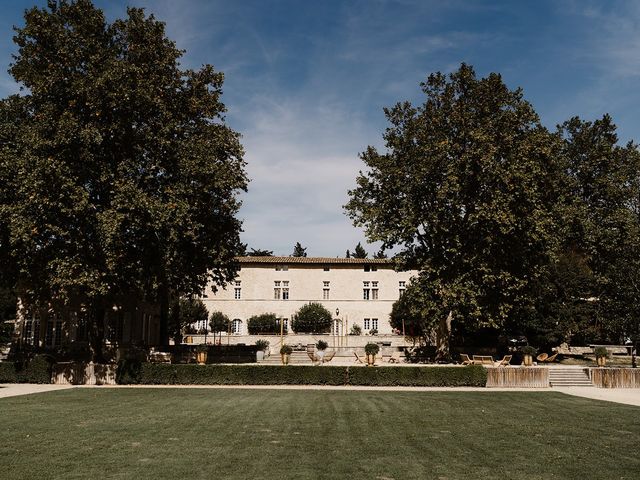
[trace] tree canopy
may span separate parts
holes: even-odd
[[[221,102],[223,75],[208,64],[197,70],[180,68],[181,51],[166,37],[164,24],[140,9],[128,8],[126,18],[107,22],[103,13],[88,0],[66,1],[50,1],[47,7],[29,9],[25,14],[25,25],[16,29],[17,52],[9,72],[25,90],[0,102],[0,255],[12,277],[6,282],[30,305],[51,305],[55,308],[87,309],[97,319],[105,308],[134,299],[160,303],[166,319],[169,296],[199,294],[210,281],[220,286],[234,278],[237,268],[233,259],[241,250],[238,192],[246,190],[247,180],[239,135],[224,124],[225,105]]]
[[[312,302],[303,306],[297,311],[292,320],[292,328],[295,333],[328,333],[331,328],[332,317],[331,312],[321,304]]]
[[[541,125],[531,105],[523,99],[521,90],[509,90],[497,73],[478,80],[471,66],[463,65],[449,76],[438,73],[430,75],[422,87],[426,100],[418,107],[404,102],[384,111],[390,124],[384,136],[388,152],[380,153],[372,146],[360,155],[368,169],[357,177],[357,188],[351,191],[346,210],[356,225],[364,227],[369,241],[382,241],[383,248],[402,247],[399,257],[402,266],[420,269],[427,297],[439,304],[439,310],[448,311],[476,326],[499,326],[518,308],[530,303],[531,282],[547,262],[553,245],[555,226],[553,212],[558,193],[556,187],[558,166],[551,135]]]
[[[252,248],[247,255],[252,256],[273,256],[273,251],[269,250]]]
[[[479,332],[524,333],[538,345],[553,347],[564,341],[577,343],[637,341],[639,332],[640,262],[640,152],[636,143],[619,144],[615,126],[608,114],[592,123],[573,117],[552,132],[544,128],[520,89],[510,90],[496,73],[478,79],[471,67],[464,65],[448,76],[435,72],[421,86],[426,99],[418,107],[406,101],[384,111],[390,124],[385,133],[386,151],[381,153],[371,146],[360,155],[367,169],[359,175],[345,210],[357,226],[364,226],[369,241],[382,241],[382,249],[401,248],[395,259],[399,268],[415,268],[420,272],[393,308],[391,324],[399,330],[400,322],[425,340],[437,326],[439,335],[446,326],[435,319],[453,318],[453,333],[460,339]]]

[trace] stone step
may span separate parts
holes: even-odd
[[[310,364],[312,363],[306,352],[294,351],[290,356],[289,360],[289,364]],[[272,355],[257,363],[262,364],[281,365],[281,357],[279,353],[277,353]]]
[[[567,368],[563,369],[557,368],[549,369],[549,380],[551,386],[592,386],[592,383],[589,377],[587,370],[580,368],[571,369]]]

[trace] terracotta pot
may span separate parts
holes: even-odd
[[[523,360],[524,365],[527,366],[532,366],[533,362],[532,356],[530,355],[524,355]]]
[[[367,355],[367,365],[369,366],[373,366],[375,363],[376,355]]]
[[[597,357],[597,364],[599,367],[603,367],[606,366],[606,357]]]
[[[198,365],[202,365],[206,364],[207,356],[207,352],[197,352],[196,355],[196,360]]]
[[[283,365],[288,365],[289,363],[290,354],[281,354],[281,361]]]

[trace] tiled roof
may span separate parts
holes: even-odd
[[[393,265],[393,260],[389,259],[371,259],[367,258],[363,259],[357,258],[309,257],[255,256],[246,256],[236,258],[241,263],[256,263],[279,264],[338,264],[353,264],[362,265],[366,264],[387,265]]]

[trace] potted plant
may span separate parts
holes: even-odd
[[[370,342],[366,344],[365,348],[365,352],[367,359],[367,365],[369,366],[373,366],[375,362],[376,355],[378,354],[380,348],[378,344]]]
[[[292,347],[288,345],[284,344],[283,344],[280,350],[282,364],[284,365],[288,365],[290,356],[293,351]]]
[[[358,336],[362,334],[362,328],[357,324],[353,324],[350,331],[349,335],[356,336]]]
[[[522,347],[521,351],[523,355],[523,364],[526,366],[532,366],[533,362],[533,357],[536,355],[537,351],[534,347],[528,345],[523,347]]]
[[[594,349],[594,352],[596,359],[598,367],[603,367],[606,365],[606,361],[609,356],[609,353],[606,347],[599,346]]]
[[[378,334],[378,330],[374,328],[375,329],[371,329],[369,333],[372,336],[374,336]]]
[[[265,352],[269,345],[269,341],[261,339],[258,339],[255,344],[257,348],[256,357],[256,361],[260,361],[264,360],[265,354]]]
[[[316,344],[316,355],[322,363],[328,345],[327,341],[319,340]]]
[[[208,346],[205,344],[199,344],[196,348],[196,360],[198,365],[202,365],[206,364],[208,351]]]

